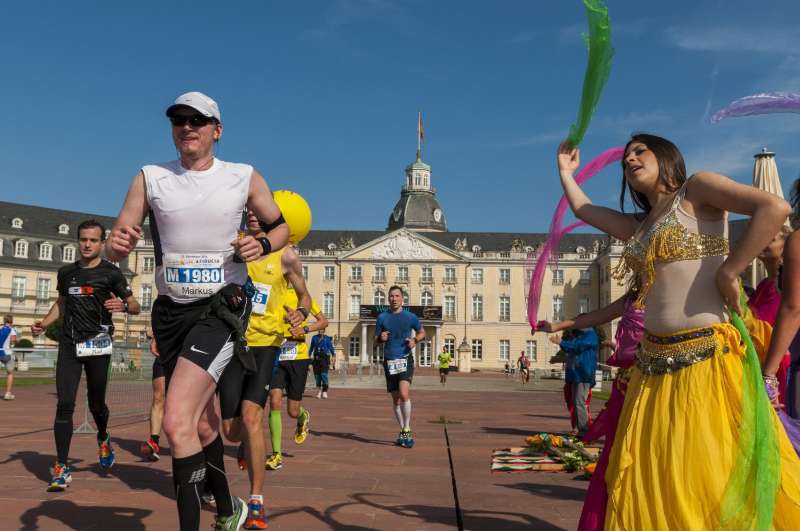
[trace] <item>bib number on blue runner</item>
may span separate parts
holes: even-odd
[[[168,253],[164,255],[164,272],[166,284],[170,294],[179,297],[205,297],[213,295],[225,285],[224,270],[224,256],[220,253],[206,253],[190,254]]]
[[[403,373],[407,371],[408,362],[408,358],[401,358],[403,359],[387,360],[387,365],[389,375],[395,375]]]
[[[266,311],[267,306],[271,291],[272,285],[253,282],[256,292],[253,296],[252,303],[252,309],[251,313],[258,315],[263,315]]]
[[[76,357],[88,357],[108,355],[112,354],[113,347],[111,338],[107,333],[103,332],[93,338],[76,344]]]
[[[279,361],[294,361],[298,354],[298,343],[294,341],[285,341],[282,345],[280,354]]]

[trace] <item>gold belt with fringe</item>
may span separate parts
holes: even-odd
[[[715,330],[709,327],[692,330],[683,333],[667,336],[656,336],[646,332],[636,357],[636,363],[641,372],[646,375],[660,375],[673,372],[709,358],[716,352],[718,344],[715,337]]]

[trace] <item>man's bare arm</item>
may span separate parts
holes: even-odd
[[[130,252],[135,248],[138,242],[143,236],[141,226],[149,209],[146,197],[144,179],[144,174],[140,171],[133,179],[128,191],[125,201],[116,221],[112,228],[110,236],[106,243],[106,255],[110,261],[118,262],[127,257]]]

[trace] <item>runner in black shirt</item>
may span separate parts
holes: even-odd
[[[68,454],[73,431],[73,412],[82,369],[86,371],[89,408],[95,420],[101,468],[110,468],[114,463],[115,458],[107,430],[109,411],[105,401],[105,395],[114,329],[110,312],[126,312],[134,315],[139,313],[140,307],[118,267],[100,257],[105,238],[105,228],[94,219],[79,224],[78,231],[81,257],[79,261],[61,268],[58,273],[58,299],[43,320],[35,322],[31,328],[33,335],[38,336],[59,317],[63,318],[56,369],[56,381],[58,400],[54,429],[58,457],[48,491],[54,492],[63,491],[71,481],[71,471],[68,465]]]

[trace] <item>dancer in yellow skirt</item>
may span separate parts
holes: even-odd
[[[687,179],[682,155],[670,141],[645,134],[632,136],[623,156],[623,195],[629,186],[633,203],[644,212],[637,216],[593,205],[572,177],[579,164],[579,151],[563,143],[559,148],[558,160],[562,184],[573,211],[580,219],[627,243],[616,278],[629,280],[637,293],[637,306],[647,305],[644,339],[632,372],[605,479],[609,490],[605,530],[798,529],[800,521],[800,461],[791,446],[766,395],[757,357],[749,337],[737,315],[728,313],[727,307],[741,312],[738,275],[774,236],[790,211],[780,198],[705,171]],[[728,254],[727,210],[753,217],[737,248]]]

